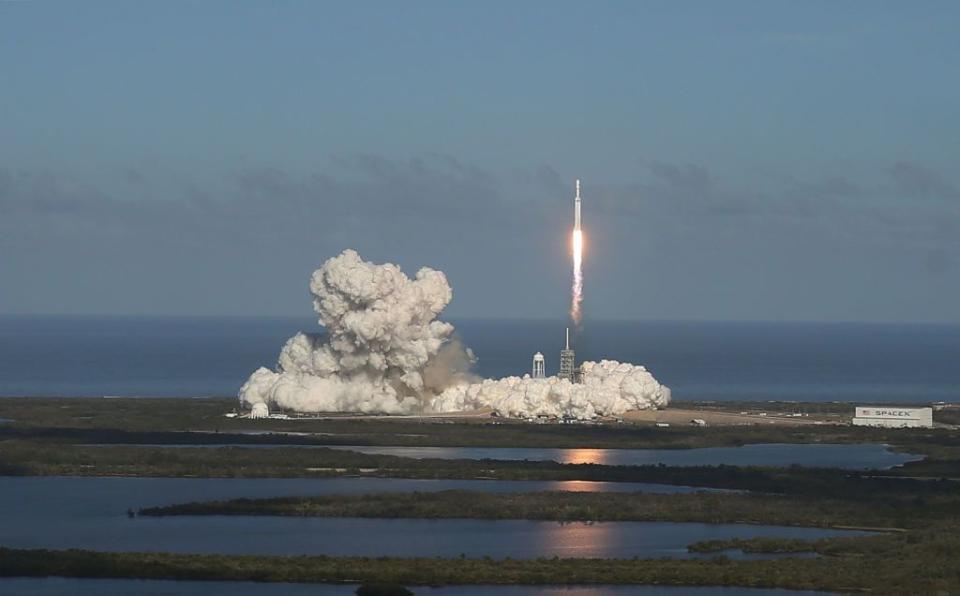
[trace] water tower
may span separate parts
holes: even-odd
[[[253,419],[264,419],[269,417],[269,410],[267,404],[262,402],[258,402],[253,404],[249,417]]]
[[[532,373],[532,378],[537,379],[541,379],[545,378],[545,358],[543,354],[538,352],[533,356]]]

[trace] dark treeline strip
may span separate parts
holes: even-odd
[[[836,443],[889,442],[890,437],[880,429],[841,426],[777,427],[760,426],[691,428],[675,426],[668,428],[634,425],[576,425],[473,422],[442,423],[378,418],[364,420],[332,420],[295,422],[268,419],[255,421],[223,419],[213,429],[195,428],[173,429],[134,429],[117,426],[96,427],[49,425],[32,425],[20,421],[0,427],[0,438],[55,441],[86,444],[124,444],[215,445],[222,444],[337,446],[359,445],[420,447],[595,448],[679,449],[738,446],[762,443]],[[911,437],[922,444],[922,436]],[[249,434],[253,429],[263,434]]]
[[[452,490],[436,492],[382,493],[364,495],[330,495],[311,497],[290,497],[201,502],[141,509],[139,513],[146,516],[219,515],[263,515],[308,517],[525,519],[567,521],[651,521],[767,524],[824,527],[849,526],[915,528],[941,523],[945,519],[960,517],[960,498],[955,494],[943,494],[920,505],[912,501],[878,500],[865,507],[862,501],[739,493],[701,493],[678,494],[559,492],[492,493]]]
[[[723,557],[687,560],[665,559],[565,559],[511,560],[452,558],[385,558],[306,556],[241,556],[29,550],[0,548],[0,576],[7,576],[249,581],[276,582],[385,583],[409,585],[542,584],[637,584],[683,586],[730,586],[847,592],[868,591],[882,594],[953,593],[960,589],[960,568],[955,564],[960,541],[954,532],[938,534],[932,539],[909,540],[903,535],[891,535],[848,542],[835,546],[835,555],[816,558],[790,558],[760,561],[736,561]]]
[[[683,427],[658,428],[638,425],[578,425],[501,423],[482,421],[447,423],[380,418],[363,420],[313,420],[305,421],[221,419],[210,430],[207,423],[179,429],[167,429],[161,424],[155,429],[126,428],[117,420],[106,420],[111,426],[54,425],[39,419],[40,424],[30,424],[28,419],[16,418],[17,423],[0,427],[0,438],[54,441],[87,444],[125,444],[214,445],[223,444],[337,446],[353,445],[398,446],[545,448],[636,448],[683,449],[739,446],[752,443],[811,443],[887,442],[888,436],[871,428],[834,426],[800,427],[711,427],[694,429]],[[264,434],[249,434],[253,429]]]
[[[832,542],[839,539],[806,540],[802,539],[787,539],[763,537],[743,539],[738,538],[728,539],[707,540],[696,542],[688,546],[688,551],[694,553],[718,553],[731,550],[737,550],[747,553],[780,554],[803,553],[817,553],[825,549]]]
[[[688,546],[688,552],[704,554],[736,550],[753,554],[780,554],[813,553],[828,556],[879,554],[886,554],[892,552],[891,545],[898,545],[914,543],[920,540],[921,532],[899,536],[895,538],[885,535],[866,537],[836,537],[811,540],[765,537],[724,539],[699,541]]]
[[[306,436],[279,433],[259,434],[195,431],[135,431],[105,428],[34,427],[18,426],[0,427],[0,440],[26,440],[95,445],[169,445],[174,446],[207,445],[211,446],[234,445],[249,445],[254,446],[271,445],[312,446],[339,445],[342,441],[332,440],[322,440]]]
[[[409,585],[532,584],[599,584],[738,585],[746,580],[752,586],[774,587],[803,586],[807,589],[825,589],[829,585],[819,580],[809,561],[791,561],[777,569],[762,569],[750,563],[729,561],[715,562],[673,560],[546,559],[528,560],[356,557],[300,556],[296,557],[195,555],[159,553],[111,553],[73,550],[63,551],[0,549],[0,576],[50,576],[195,580],[261,581],[265,582],[394,583]]]
[[[944,527],[910,531],[902,533],[885,533],[863,537],[835,537],[810,540],[767,537],[741,538],[699,541],[688,546],[688,552],[707,554],[735,550],[755,554],[816,553],[840,561],[847,557],[885,557],[894,565],[901,565],[897,554],[902,552],[905,559],[916,558],[923,551],[932,560],[955,558],[960,542],[953,534],[956,528],[951,519]]]

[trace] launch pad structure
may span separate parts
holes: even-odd
[[[567,379],[572,383],[579,383],[581,379],[580,369],[577,367],[575,351],[570,347],[570,337],[569,328],[566,328],[566,335],[565,348],[560,351],[560,364],[559,377]]]
[[[560,366],[557,378],[566,379],[572,383],[578,383],[582,382],[582,370],[577,366],[575,350],[571,347],[570,340],[570,331],[567,327],[566,332],[565,346],[560,352]],[[531,378],[539,379],[545,378],[545,358],[541,352],[534,354]]]

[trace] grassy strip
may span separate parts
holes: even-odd
[[[64,551],[0,549],[0,576],[63,576],[74,577],[291,582],[355,583],[360,582],[395,583],[406,585],[537,584],[650,584],[673,585],[745,585],[771,587],[802,586],[810,590],[829,587],[820,581],[808,561],[790,561],[776,569],[763,569],[749,562],[686,560],[547,559],[527,560],[508,560],[453,558],[389,558],[305,556],[292,557],[256,556],[190,555],[161,553],[120,553],[71,550]]]
[[[782,554],[815,553],[827,556],[841,557],[846,555],[859,556],[881,554],[886,555],[894,550],[892,545],[902,546],[930,539],[933,534],[927,531],[896,537],[882,535],[867,537],[835,537],[809,540],[766,537],[724,539],[699,541],[688,546],[688,552],[703,554],[716,553],[731,550],[736,550],[753,554]],[[931,540],[941,542],[940,537]]]
[[[0,398],[0,416],[16,421],[0,428],[0,436],[25,439],[36,438],[59,439],[83,443],[112,442],[130,443],[257,442],[347,445],[352,444],[417,446],[468,446],[594,448],[688,448],[741,445],[746,443],[873,442],[896,443],[922,450],[924,446],[951,445],[960,449],[960,439],[947,432],[918,429],[878,429],[831,425],[798,427],[766,425],[698,428],[681,427],[655,428],[648,424],[584,425],[535,425],[485,418],[444,423],[435,420],[391,419],[387,418],[304,420],[272,420],[226,419],[222,415],[237,406],[235,399],[25,398]],[[753,409],[774,410],[777,404],[743,402],[722,405],[724,410]],[[298,436],[251,437],[237,433],[248,430],[305,433]],[[790,404],[789,410],[830,408],[823,404]],[[214,438],[183,434],[190,431],[203,431]]]
[[[899,552],[903,551],[908,558],[924,552],[933,557],[932,562],[942,558],[943,562],[955,556],[960,542],[950,534],[956,529],[949,520],[944,527],[898,533],[887,533],[864,537],[834,537],[811,540],[774,538],[770,537],[740,538],[699,541],[688,546],[688,552],[703,554],[718,553],[729,550],[739,550],[745,553],[764,554],[815,553],[838,560],[850,560],[844,557],[869,558],[873,557],[888,558],[893,561],[898,561]]]
[[[943,519],[960,516],[960,496],[944,494],[934,501],[918,506],[890,501],[876,501],[867,506],[857,501],[804,497],[733,493],[701,493],[678,494],[551,492],[493,493],[451,490],[437,492],[383,493],[364,495],[335,495],[200,502],[142,509],[139,514],[147,516],[221,515],[449,519],[522,519],[568,521],[652,521],[767,524],[822,527],[852,526],[917,528],[938,524]]]
[[[704,554],[711,553],[718,553],[730,550],[738,550],[745,553],[758,554],[780,554],[803,553],[815,553],[824,548],[824,542],[831,539],[818,540],[786,539],[763,537],[744,539],[737,538],[699,541],[688,546],[688,552]]]
[[[56,576],[94,578],[120,578],[283,582],[364,583],[389,583],[409,585],[531,584],[634,584],[688,586],[733,586],[838,591],[842,592],[867,591],[884,594],[917,593],[950,593],[960,590],[960,571],[956,565],[957,539],[944,535],[937,540],[912,544],[902,536],[891,535],[872,539],[860,539],[855,546],[846,545],[833,556],[810,559],[794,558],[759,561],[735,561],[722,557],[688,560],[654,559],[567,559],[507,560],[454,558],[383,558],[304,556],[293,557],[200,555],[31,550],[0,548],[0,576]]]

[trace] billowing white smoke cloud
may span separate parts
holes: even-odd
[[[504,416],[525,417],[542,415],[562,417],[591,418],[598,415],[618,415],[630,410],[639,410],[665,406],[670,400],[670,389],[660,384],[644,367],[610,360],[582,363],[582,383],[577,384],[555,377],[540,379],[525,377],[510,377],[448,388],[432,402],[436,411],[460,411],[490,407]]]
[[[412,280],[395,265],[364,262],[356,252],[348,249],[313,273],[310,285],[316,311],[327,336],[299,333],[284,344],[275,372],[263,367],[254,372],[240,390],[240,401],[251,406],[262,403],[301,412],[328,412],[407,413],[459,411],[491,407],[502,415],[517,416],[553,415],[583,418],[667,405],[671,396],[668,388],[659,384],[643,367],[613,361],[583,362],[583,384],[573,384],[566,380],[512,377],[478,382],[469,372],[474,355],[453,337],[453,325],[435,320],[453,296],[443,272],[423,267]]]
[[[453,325],[435,320],[452,298],[452,292],[443,273],[423,267],[412,281],[395,264],[377,265],[363,261],[355,251],[349,250],[327,261],[311,278],[310,289],[314,297],[314,308],[327,332],[325,340],[318,335],[297,334],[284,345],[279,358],[277,373],[262,367],[254,373],[240,391],[241,400],[249,404],[263,402],[298,411],[345,411],[403,413],[416,411],[427,404],[423,399],[432,392],[437,393],[452,382],[465,380],[464,370],[471,363],[471,356],[452,339]],[[446,364],[447,375],[437,374],[435,362]]]

